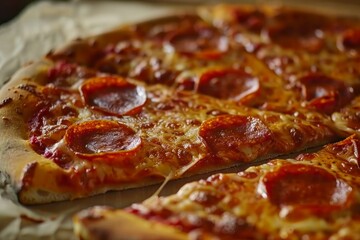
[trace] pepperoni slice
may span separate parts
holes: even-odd
[[[140,43],[135,40],[130,41],[121,41],[116,44],[108,44],[104,49],[101,56],[96,59],[94,66],[97,69],[103,72],[122,75],[127,75],[130,67],[131,61],[141,55],[139,48]]]
[[[248,102],[255,97],[256,94],[259,90],[259,79],[249,74],[242,70],[232,69],[224,69],[222,70],[215,70],[204,73],[200,78],[198,89],[198,92],[218,98],[232,100],[238,102]]]
[[[81,94],[84,102],[88,105],[92,107],[97,110],[116,115],[133,115],[139,113],[146,101],[146,92],[144,87],[135,85],[128,82],[124,79],[119,77],[99,77],[88,80],[80,87]]]
[[[249,30],[252,31],[258,31],[264,26],[265,22],[265,17],[264,13],[258,10],[251,10],[251,11],[239,8],[235,8],[232,12],[229,13],[234,14],[237,23]]]
[[[124,124],[113,121],[103,120],[95,120],[73,125],[68,128],[65,134],[65,142],[70,149],[77,155],[87,158],[110,157],[115,157],[132,153],[140,147],[141,143],[141,138],[137,136],[134,130]]]
[[[348,49],[360,50],[360,28],[355,28],[357,29],[350,29],[345,31],[342,35],[341,40],[341,44],[339,48],[342,50],[343,49]]]
[[[286,48],[298,49],[301,48],[310,52],[317,52],[321,50],[324,45],[323,32],[327,22],[325,18],[319,15],[310,14],[302,12],[289,11],[285,13],[281,13],[274,17],[272,21],[266,29],[264,29],[263,33],[269,40]]]
[[[234,115],[221,115],[214,118],[212,118],[204,122],[200,127],[199,134],[213,153],[225,161],[249,161],[266,152],[271,148],[272,144],[271,132],[261,120],[253,117]]]
[[[288,164],[283,166],[276,171],[267,173],[263,178],[262,183],[264,187],[263,192],[260,192],[263,196],[268,198],[272,204],[281,207],[293,207],[293,211],[300,212],[311,212],[315,214],[324,214],[336,210],[342,209],[350,204],[352,189],[347,183],[337,178],[323,168],[302,164]]]
[[[173,32],[178,31],[180,26],[185,28],[193,25],[200,20],[198,16],[194,15],[181,15],[177,16],[172,16],[153,20],[144,22],[136,25],[134,30],[138,37],[148,40],[150,39],[156,42],[158,41],[160,42],[165,40],[167,36]]]
[[[196,56],[200,58],[211,59],[221,57],[222,53],[227,51],[228,47],[228,39],[220,34],[216,29],[205,26],[196,25],[189,28],[181,29],[169,35],[168,40],[167,48],[172,49],[177,52],[183,54],[187,55]]]
[[[337,110],[351,101],[354,96],[354,89],[345,85],[345,84],[341,82],[331,78],[324,75],[316,74],[310,74],[298,80],[301,85],[301,93],[304,100],[307,101],[309,106],[317,109],[318,111],[329,114]]]

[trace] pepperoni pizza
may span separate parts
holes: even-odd
[[[136,187],[240,165],[244,163],[254,163],[276,156],[290,154],[326,144],[359,132],[360,127],[358,109],[360,98],[359,43],[360,21],[354,18],[330,16],[284,8],[224,5],[202,8],[197,12],[167,17],[126,26],[98,36],[77,40],[61,49],[52,51],[40,61],[24,67],[0,90],[0,129],[3,136],[0,140],[0,170],[11,182],[23,204],[34,204],[78,198],[114,190]]]
[[[4,102],[0,110],[3,115],[1,129],[5,137],[0,140],[1,146],[2,167],[19,186],[19,198],[22,203],[28,204],[64,200],[83,197],[110,190],[141,186],[162,181],[166,178],[172,179],[238,165],[242,163],[265,159],[277,155],[287,154],[334,140],[337,136],[331,128],[331,122],[327,123],[321,116],[315,116],[310,119],[302,119],[289,115],[239,106],[236,103],[186,91],[181,91],[162,85],[147,85],[142,82],[118,76],[100,73],[72,64],[46,60],[40,63],[32,64],[20,72],[3,90]]]
[[[319,152],[302,154],[294,159],[277,159],[259,166],[251,167],[244,171],[237,173],[214,175],[205,180],[189,183],[182,187],[176,194],[165,197],[153,197],[140,204],[135,204],[123,210],[119,210],[103,207],[95,207],[80,212],[75,218],[75,231],[81,239],[112,239],[222,239],[226,240],[249,239],[360,239],[359,183],[360,179],[358,163],[359,159],[358,150],[360,146],[360,139],[354,135],[340,142],[328,145]],[[129,228],[128,223],[136,227]]]

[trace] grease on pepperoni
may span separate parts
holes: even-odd
[[[259,79],[249,74],[242,70],[236,69],[223,69],[219,70],[215,70],[209,71],[203,74],[200,78],[197,91],[204,94],[212,96],[217,98],[224,99],[232,100],[238,102],[242,102],[247,103],[253,99],[260,88]]]
[[[319,74],[309,74],[299,79],[299,83],[301,86],[301,94],[303,99],[307,102],[308,106],[316,109],[321,112],[329,114],[337,110],[348,103],[353,99],[354,95],[354,90],[352,87],[348,86],[341,82],[327,76]]]
[[[141,139],[134,130],[124,124],[113,121],[103,120],[94,120],[73,125],[66,130],[65,137],[65,142],[70,149],[77,155],[88,158],[103,156],[104,157],[119,156],[134,153],[141,145]]]
[[[340,50],[360,50],[360,28],[355,28],[353,29],[349,29],[343,32],[341,38],[341,40],[339,46]]]
[[[235,115],[221,115],[214,118],[212,118],[204,122],[200,127],[199,134],[213,153],[219,157],[226,161],[248,161],[254,159],[258,156],[262,155],[268,151],[271,147],[273,142],[271,132],[267,127],[259,118]]]
[[[171,49],[179,53],[187,55],[195,56],[206,59],[211,59],[220,57],[225,52],[228,50],[228,41],[227,37],[222,35],[214,28],[208,26],[200,25],[196,25],[186,28],[182,28],[170,34],[169,34],[166,46],[166,48]]]
[[[128,82],[124,79],[119,77],[99,77],[90,79],[85,82],[80,88],[83,99],[86,104],[92,107],[97,110],[116,115],[132,115],[136,114],[140,112],[147,99],[146,95],[146,91],[144,87],[135,85]]]
[[[322,168],[303,164],[286,164],[275,171],[267,173],[264,177],[260,186],[264,186],[259,188],[260,194],[269,199],[271,203],[279,207],[292,207],[293,215],[309,212],[315,214],[323,214],[330,213],[335,210],[339,210],[351,204],[352,187],[342,180],[337,178],[326,170]]]
[[[195,15],[179,15],[177,16],[170,16],[141,23],[134,26],[135,27],[134,31],[137,36],[144,39],[148,40],[152,40],[156,42],[161,42],[165,40],[169,34],[179,30],[179,27],[186,28],[194,25],[200,21],[199,17]]]

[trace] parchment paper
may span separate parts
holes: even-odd
[[[59,3],[40,2],[30,6],[16,19],[0,28],[0,88],[20,66],[30,61],[35,61],[55,47],[61,46],[73,39],[103,32],[125,23],[135,22],[168,14],[173,11],[188,10],[189,6],[169,4],[159,4],[124,2],[114,2],[100,1]],[[136,189],[109,193],[85,199],[28,207],[22,206],[17,202],[16,195],[8,184],[9,180],[6,176],[0,176],[0,239],[10,240],[15,239],[75,239],[72,230],[71,218],[74,212],[95,205],[110,205],[116,207],[124,207],[136,202],[140,202],[152,195],[159,186],[152,186]],[[335,2],[325,4],[324,1],[295,1],[285,3],[320,9],[326,12],[334,12],[342,14],[359,15],[360,11],[360,6],[356,4],[344,3],[339,4]],[[175,192],[186,182],[205,177],[209,174],[171,182],[162,190],[162,195],[167,195]],[[244,166],[240,168],[226,170],[226,172],[234,172],[247,168]],[[257,0],[256,3],[270,3],[265,0]],[[270,2],[282,3],[276,0]],[[252,1],[240,1],[248,3]]]

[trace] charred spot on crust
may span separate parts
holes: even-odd
[[[0,102],[0,108],[5,106],[6,105],[7,105],[13,101],[13,99],[11,98],[7,98],[3,100]]]
[[[17,88],[25,91],[37,97],[42,98],[42,94],[36,90],[36,86],[31,84],[22,84],[17,87]]]

